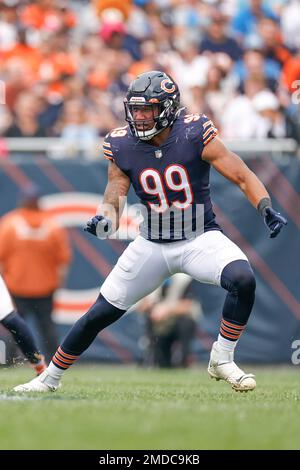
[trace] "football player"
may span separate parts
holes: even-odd
[[[212,378],[225,380],[237,391],[253,390],[256,385],[254,376],[241,370],[234,361],[234,351],[240,337],[246,326],[254,302],[255,279],[246,255],[230,240],[224,235],[215,218],[210,195],[209,175],[211,165],[226,178],[238,186],[262,217],[270,232],[270,238],[276,237],[287,220],[274,210],[267,190],[256,176],[237,155],[227,149],[217,135],[217,130],[211,120],[203,114],[188,115],[180,107],[180,93],[177,85],[171,77],[160,71],[151,71],[139,75],[130,85],[124,102],[127,126],[115,129],[106,136],[104,143],[104,155],[109,161],[108,180],[101,211],[87,223],[85,230],[102,240],[108,237],[117,229],[122,209],[121,199],[125,197],[131,184],[146,210],[140,234],[125,250],[102,286],[99,296],[92,307],[74,325],[58,349],[46,371],[31,382],[15,387],[16,392],[56,390],[64,373],[90,345],[101,330],[117,320],[135,303],[158,287],[163,281],[174,273],[181,272],[188,274],[198,281],[222,286],[227,291],[218,338],[211,350],[208,372]]]
[[[46,364],[43,356],[39,352],[34,339],[26,323],[17,313],[14,308],[12,301],[2,277],[0,275],[0,322],[12,335],[24,355],[34,369],[37,375],[41,374],[46,368]]]

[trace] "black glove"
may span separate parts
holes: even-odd
[[[94,217],[89,220],[83,230],[88,232],[100,239],[104,240],[104,239],[108,238],[112,231],[112,222],[108,219],[103,216],[99,215],[95,215]]]
[[[284,225],[287,225],[287,219],[277,212],[271,207],[266,207],[264,210],[264,215],[263,213],[265,225],[269,228],[270,232],[270,238],[273,238],[277,236],[281,230]]]

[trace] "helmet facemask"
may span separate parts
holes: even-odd
[[[133,97],[128,101],[126,98],[124,101],[126,120],[129,124],[132,134],[142,140],[150,140],[172,124],[174,120],[175,102],[171,97],[161,101],[154,99],[147,103],[143,98],[137,97]],[[150,118],[145,120],[135,119],[134,115],[140,106],[143,108],[148,107],[152,109],[152,114]],[[149,127],[149,123],[155,123],[150,129]]]

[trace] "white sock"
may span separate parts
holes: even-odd
[[[49,376],[46,381],[50,384],[53,385],[57,385],[65,372],[65,370],[59,368],[54,365],[52,360],[46,370],[49,375]]]
[[[238,341],[231,341],[226,339],[222,336],[219,333],[217,343],[220,350],[223,351],[230,352],[234,352],[236,346]]]

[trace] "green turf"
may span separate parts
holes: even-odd
[[[41,395],[20,396],[10,392],[12,386],[32,378],[32,371],[26,368],[10,369],[0,369],[0,449],[193,449],[300,449],[300,399],[299,372],[298,367],[255,370],[258,386],[254,392],[240,394],[231,390],[227,383],[210,380],[204,369],[169,371],[114,367],[75,367],[64,378],[62,389],[58,392]]]

